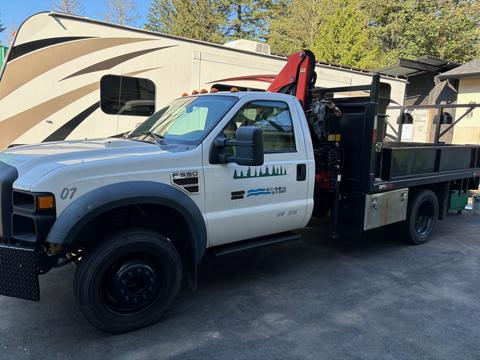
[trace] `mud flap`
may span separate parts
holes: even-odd
[[[35,301],[40,301],[39,281],[36,266],[37,257],[35,249],[11,245],[0,245],[0,295],[2,295]]]

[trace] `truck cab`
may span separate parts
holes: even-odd
[[[15,276],[3,280],[0,285],[1,294],[39,300],[38,273],[44,273],[64,262],[77,261],[80,268],[94,268],[86,264],[89,256],[107,238],[119,236],[127,242],[131,230],[135,236],[162,236],[151,242],[174,248],[181,267],[175,267],[178,282],[185,267],[187,273],[193,274],[207,248],[216,248],[250,239],[258,239],[288,232],[306,225],[312,214],[315,167],[313,150],[304,113],[297,99],[290,95],[261,92],[223,92],[179,98],[123,138],[112,138],[84,141],[57,142],[11,148],[0,154],[2,191],[1,234],[3,255],[13,266],[3,270]],[[152,266],[159,261],[142,255],[132,260],[129,255],[123,263],[111,265],[118,271],[109,275],[102,288],[124,281],[134,284],[145,282],[145,278],[126,279],[122,266],[131,273],[137,271],[157,279],[159,270]],[[97,313],[92,322],[102,329],[115,332],[138,327],[138,323],[131,321],[116,326]],[[126,288],[122,289],[132,301],[149,305],[158,294]],[[142,308],[121,303],[110,292],[105,298],[109,305],[103,311],[130,314],[126,309]],[[84,296],[89,272],[81,272],[76,282],[79,296]],[[151,319],[140,312],[142,327]],[[118,283],[111,291],[118,294]],[[92,301],[79,300],[83,305]],[[116,257],[109,252],[108,259]]]

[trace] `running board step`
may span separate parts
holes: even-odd
[[[265,246],[281,243],[289,241],[301,239],[302,236],[293,232],[286,232],[278,234],[272,235],[257,238],[243,241],[232,244],[219,246],[212,249],[213,255],[216,257],[220,257],[230,255],[252,249]]]

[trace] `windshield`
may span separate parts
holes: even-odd
[[[136,129],[129,134],[127,138],[139,138],[141,139],[152,138],[156,141],[162,140],[168,143],[194,144],[198,144],[221,119],[238,99],[232,96],[208,96],[186,97],[175,100],[168,106],[162,109],[150,117]]]

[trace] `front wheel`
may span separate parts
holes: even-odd
[[[144,327],[158,321],[174,300],[179,291],[182,280],[182,266],[180,257],[176,249],[168,239],[157,233],[147,230],[129,230],[124,232],[113,235],[85,255],[76,271],[74,282],[74,293],[77,304],[88,321],[94,326],[101,330],[112,333],[121,333]]]
[[[413,196],[409,201],[406,221],[399,224],[399,233],[403,240],[415,245],[423,244],[429,241],[432,235],[439,213],[439,207],[438,200],[434,192],[430,190],[422,190],[413,195]]]

